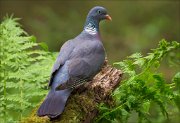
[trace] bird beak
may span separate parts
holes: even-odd
[[[112,19],[108,14],[104,16],[107,18],[105,19],[112,21]]]

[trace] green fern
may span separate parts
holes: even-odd
[[[104,103],[99,107],[100,111],[100,115],[96,121],[97,122],[113,122],[111,121],[118,122],[128,122],[129,119],[133,112],[137,113],[139,118],[139,122],[159,122],[152,118],[150,111],[153,106],[159,106],[160,111],[158,113],[158,118],[162,114],[168,118],[169,114],[168,112],[175,112],[173,111],[179,112],[177,110],[169,109],[168,110],[169,106],[175,107],[175,103],[177,107],[179,107],[180,99],[179,87],[180,77],[180,73],[177,73],[171,83],[166,82],[162,74],[157,71],[160,65],[161,59],[169,53],[176,49],[180,50],[180,44],[174,41],[170,43],[164,40],[159,42],[159,46],[157,49],[153,49],[151,53],[144,57],[140,53],[136,53],[130,56],[125,60],[121,62],[113,63],[118,67],[125,73],[126,77],[121,83],[121,85],[114,91],[113,96],[115,103],[115,107],[107,107]]]
[[[1,52],[0,57],[1,61],[0,66],[0,80],[1,78],[0,87],[0,122],[9,122],[21,120],[27,113],[31,108],[36,106],[37,104],[47,92],[44,88],[46,87],[52,65],[55,59],[55,55],[54,54],[44,50],[39,50],[40,45],[47,49],[44,44],[40,44],[36,43],[36,40],[34,36],[30,36],[22,29],[20,24],[17,21],[20,19],[10,17],[6,17],[3,21],[0,26],[0,36]]]

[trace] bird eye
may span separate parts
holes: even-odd
[[[101,11],[100,10],[96,11],[100,14],[101,14]]]

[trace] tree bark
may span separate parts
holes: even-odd
[[[69,98],[68,100],[64,111],[59,118],[55,120],[51,120],[47,117],[40,117],[36,116],[37,107],[32,113],[31,116],[30,116],[22,121],[24,123],[46,123],[50,122],[69,123],[91,123],[96,116],[98,115],[98,111],[97,107],[101,102],[111,105],[113,101],[112,100],[111,96],[110,96],[112,92],[119,84],[122,77],[122,73],[119,69],[114,68],[106,63],[100,72],[96,75],[92,81],[87,83],[87,84],[81,86],[74,90],[72,94]]]

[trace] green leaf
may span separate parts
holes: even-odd
[[[176,73],[176,74],[172,80],[175,84],[176,82],[176,86],[180,94],[180,72]]]
[[[46,51],[50,50],[48,49],[48,45],[46,43],[42,42],[38,44]]]
[[[35,43],[36,41],[36,37],[35,36],[31,36],[30,35],[29,40]]]

